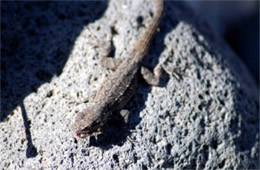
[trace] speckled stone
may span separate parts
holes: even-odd
[[[151,69],[159,63],[173,70],[173,75],[163,74],[161,85],[157,87],[150,87],[140,79],[136,95],[127,106],[131,113],[130,121],[127,127],[121,128],[119,122],[111,120],[106,127],[107,132],[97,137],[92,137],[85,140],[76,140],[70,129],[70,125],[76,113],[84,108],[91,94],[112,71],[101,66],[100,60],[103,55],[113,55],[117,58],[126,58],[130,48],[136,41],[152,17],[153,4],[148,1],[132,0],[111,0],[109,3],[105,1],[71,2],[1,2],[2,13],[1,20],[1,79],[0,166],[5,169],[149,169],[259,169],[259,110],[258,91],[255,84],[242,62],[202,19],[203,16],[197,16],[182,3],[174,1],[166,1],[164,14],[160,24],[160,30],[155,37],[144,64]],[[112,49],[111,53],[106,49]]]

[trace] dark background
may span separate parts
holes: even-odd
[[[245,1],[199,1],[196,0],[192,1],[187,1],[187,2],[199,16],[205,18],[215,31],[219,33],[228,43],[233,50],[243,61],[247,66],[252,75],[259,86],[259,27],[259,1],[255,0]]]

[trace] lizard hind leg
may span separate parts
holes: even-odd
[[[112,40],[110,44],[108,47],[108,42],[102,42],[105,44],[104,47],[104,51],[101,56],[101,65],[106,68],[114,70],[116,70],[117,67],[122,63],[122,59],[115,58],[112,56],[115,56],[115,48],[113,43]]]
[[[104,57],[106,56],[102,57],[101,62],[102,66],[103,66],[109,69],[116,70],[117,67],[121,64],[122,60],[110,57]]]
[[[155,86],[159,86],[161,74],[162,74],[162,69],[161,65],[157,65],[153,71],[152,73],[150,70],[143,66],[141,68],[141,73],[145,81],[150,85]]]
[[[111,40],[109,41],[98,40],[96,39],[94,43],[89,43],[93,46],[97,48],[98,48],[100,55],[101,61],[101,65],[105,67],[106,68],[114,70],[121,64],[121,59],[117,59],[113,57],[115,52],[114,51],[115,48],[112,41]]]

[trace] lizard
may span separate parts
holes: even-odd
[[[77,113],[74,121],[71,126],[71,128],[74,133],[75,137],[80,138],[86,138],[89,136],[97,135],[102,133],[102,128],[111,117],[115,113],[120,113],[123,117],[126,123],[128,120],[129,111],[122,108],[129,102],[129,101],[134,94],[137,83],[137,75],[140,72],[146,82],[150,85],[157,86],[159,83],[159,79],[161,72],[162,68],[160,66],[156,66],[153,72],[141,65],[148,51],[148,49],[159,24],[163,11],[163,0],[152,0],[149,2],[154,2],[154,13],[152,18],[148,25],[144,30],[140,37],[137,41],[132,47],[128,55],[125,60],[121,61],[117,60],[114,58],[108,58],[110,63],[113,62],[112,66],[106,66],[112,68],[110,67],[116,68],[114,72],[110,73],[112,74],[104,80],[94,96],[93,101],[81,112]]]

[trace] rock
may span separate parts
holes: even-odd
[[[22,2],[18,3],[2,2],[2,71],[2,98],[0,130],[0,151],[1,167],[13,169],[35,169],[44,168],[57,169],[163,169],[167,168],[184,169],[259,169],[259,111],[258,90],[247,70],[243,64],[224,42],[211,29],[207,24],[182,3],[173,1],[165,1],[165,11],[160,24],[160,30],[155,37],[144,64],[151,69],[158,63],[162,63],[165,67],[173,69],[173,74],[169,76],[164,73],[160,87],[150,87],[141,80],[135,96],[127,106],[131,113],[129,125],[125,129],[117,125],[118,122],[112,120],[106,127],[107,133],[84,140],[76,140],[70,129],[70,125],[76,113],[84,108],[91,94],[112,71],[101,66],[100,61],[102,55],[115,54],[116,58],[126,58],[130,48],[136,41],[152,17],[150,13],[154,6],[148,1],[114,0],[108,3],[92,1],[86,2],[50,2],[38,3]]]

